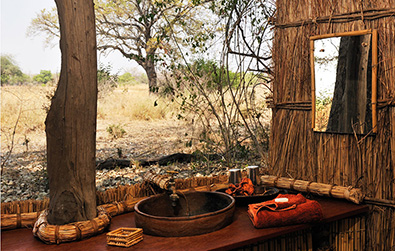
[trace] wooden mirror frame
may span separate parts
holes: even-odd
[[[376,30],[369,29],[369,30],[354,31],[352,32],[334,33],[321,35],[311,36],[310,39],[310,56],[311,74],[311,78],[312,110],[312,130],[316,129],[315,128],[316,105],[315,82],[315,75],[314,52],[314,41],[316,40],[335,37],[354,36],[358,36],[362,35],[371,34],[372,36],[372,89],[371,93],[372,117],[372,132],[377,134],[377,78],[378,54],[377,47],[378,35]]]

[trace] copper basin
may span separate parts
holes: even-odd
[[[189,236],[202,234],[212,232],[220,229],[226,226],[232,222],[235,206],[235,199],[231,196],[227,194],[216,192],[200,192],[195,192],[177,193],[179,198],[174,207],[168,194],[161,194],[150,197],[139,202],[135,206],[135,218],[136,226],[142,228],[145,235],[146,234],[160,236]]]

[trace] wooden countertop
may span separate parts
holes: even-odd
[[[314,225],[311,224],[304,224],[281,227],[260,229],[255,229],[249,219],[247,213],[247,207],[237,207],[236,209],[233,223],[222,229],[211,233],[196,236],[184,237],[160,237],[145,235],[143,241],[129,248],[135,250],[227,250],[240,247],[273,238],[299,230],[306,229]],[[91,250],[125,250],[125,248],[110,246],[106,245],[106,233],[83,240],[77,242],[65,243],[58,245],[48,245],[33,237],[31,229],[15,229],[17,230],[1,231],[1,249],[5,251],[10,250],[65,250],[73,251],[78,250],[86,251]],[[342,200],[324,198],[315,198],[322,206],[324,218],[322,222],[329,222],[349,217],[368,212],[369,208],[367,205],[358,205]],[[134,217],[134,213],[127,213],[113,218],[108,231],[112,231],[121,227],[135,227]]]

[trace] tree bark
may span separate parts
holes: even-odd
[[[327,132],[362,133],[367,133],[371,128],[371,110],[370,106],[371,84],[371,76],[370,47],[370,35],[361,36],[342,37],[340,43],[339,50],[339,54],[335,87],[332,105],[327,127]]]
[[[55,0],[58,10],[61,35],[60,44],[62,55],[61,73],[57,89],[51,102],[51,106],[46,119],[47,151],[47,170],[49,178],[50,200],[48,222],[54,225],[61,225],[77,221],[89,220],[96,216],[95,158],[97,99],[97,64],[95,22],[93,0]]]
[[[155,54],[149,54],[145,59],[140,65],[143,67],[146,72],[149,84],[149,91],[152,92],[158,92],[157,79],[157,75],[155,67],[155,62],[154,60]]]

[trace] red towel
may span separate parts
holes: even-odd
[[[320,205],[317,201],[307,199],[301,194],[294,195],[286,194],[280,194],[275,198],[287,198],[289,202],[275,202],[275,199],[256,204],[249,204],[248,214],[253,224],[257,228],[263,228],[281,226],[296,224],[309,223],[321,220],[323,216],[322,213],[322,209]]]

